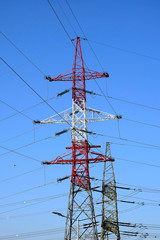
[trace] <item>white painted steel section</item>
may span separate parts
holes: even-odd
[[[71,132],[72,140],[73,142],[77,142],[81,143],[82,141],[87,140],[87,125],[86,108],[86,103],[84,100],[83,104],[83,108],[79,107],[73,100],[72,105],[72,123]],[[77,130],[78,128],[78,132]]]
[[[74,103],[73,103],[71,108],[68,109],[59,113],[59,114],[54,115],[41,121],[39,121],[39,124],[63,124],[67,123],[72,124],[72,127],[74,127],[76,123],[82,124],[84,125],[84,129],[87,129],[87,123],[97,122],[102,121],[112,120],[117,119],[117,116],[112,114],[107,113],[102,111],[91,108],[86,108],[86,103],[85,105],[84,103],[84,110],[82,110],[79,106]],[[85,110],[86,109],[86,112]]]

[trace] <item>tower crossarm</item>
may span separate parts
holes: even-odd
[[[87,108],[86,111],[86,117],[87,123],[89,123],[103,121],[119,119],[123,118],[119,115],[115,115],[91,108]],[[58,114],[52,116],[41,121],[37,120],[38,121],[34,121],[34,123],[39,124],[71,124],[72,122],[72,108],[70,108],[66,110],[61,112]],[[79,123],[82,121],[83,113],[82,109],[79,108],[76,113],[76,122],[80,122]]]
[[[101,162],[105,162],[109,161],[113,162],[114,160],[114,158],[109,157],[95,151],[92,151],[91,148],[97,148],[101,146],[89,146],[88,158],[87,160],[88,164],[90,163]],[[48,162],[43,162],[41,163],[45,165],[58,164],[71,164],[73,163],[72,154],[72,147],[67,147],[69,150],[64,153],[60,155],[54,159]],[[79,146],[79,150],[77,146],[77,152],[75,156],[74,162],[81,164],[84,164],[86,161],[84,152]]]
[[[72,107],[59,113],[52,116],[41,121],[39,120],[35,120],[34,123],[37,124],[67,124],[67,123],[71,124],[72,122]]]
[[[120,119],[123,117],[120,115],[114,115],[109,113],[103,112],[102,111],[91,108],[88,108],[86,109],[87,113],[87,121],[88,123],[93,122],[105,121],[110,120]]]
[[[65,72],[53,78],[49,77],[47,77],[45,78],[51,82],[54,81],[72,81],[73,79],[73,69],[70,70]],[[88,69],[85,68],[85,80],[89,80],[101,78],[105,77],[109,77],[109,74],[105,72],[104,73],[100,73],[96,71]],[[82,67],[77,67],[76,70],[76,81],[81,81],[82,79]]]

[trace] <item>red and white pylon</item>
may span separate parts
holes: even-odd
[[[56,124],[68,123],[71,127],[72,147],[65,147],[68,151],[52,160],[49,162],[45,162],[44,164],[72,164],[71,185],[68,206],[67,218],[66,222],[65,235],[64,239],[67,240],[76,239],[77,233],[77,219],[79,222],[79,240],[90,239],[98,240],[97,225],[93,202],[89,171],[89,164],[98,162],[113,161],[113,159],[102,154],[92,150],[101,146],[89,145],[88,138],[87,123],[92,122],[110,120],[116,119],[120,117],[89,108],[86,108],[86,90],[85,81],[95,79],[106,77],[109,77],[108,73],[100,73],[83,67],[84,65],[79,37],[77,37],[73,64],[73,68],[63,74],[61,74],[54,78],[49,78],[49,82],[56,81],[72,81],[72,109],[69,109],[57,115],[48,118],[42,121],[38,121],[39,124],[43,124],[47,123]]]

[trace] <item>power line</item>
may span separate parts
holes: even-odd
[[[61,25],[67,35],[72,42],[72,39],[71,38],[68,33],[61,21],[56,12],[51,4],[49,0],[48,1],[48,2],[53,11]],[[117,115],[116,111],[115,110],[109,101],[106,97],[104,93],[95,79],[94,80],[96,83],[101,92],[110,106],[115,114]],[[85,37],[85,35],[79,23],[72,10],[68,2],[66,1],[68,6],[69,6],[70,9],[80,28],[82,32],[84,35]],[[96,58],[101,66],[102,70],[103,68],[98,58],[90,44],[87,39],[86,37],[86,39],[93,52],[96,57]],[[72,43],[74,47],[73,41]]]
[[[81,26],[74,13],[72,9],[67,0],[66,1],[66,2],[70,10],[78,25],[81,31],[85,38],[86,41],[87,39],[87,42],[90,48],[97,60],[97,61],[99,64],[103,72],[104,72],[103,66],[102,65],[100,61],[92,47],[85,34]],[[114,113],[117,115],[116,111],[108,99],[105,95],[103,91],[96,80],[95,78],[94,80],[95,82],[101,92],[103,96],[106,100]],[[117,120],[118,128],[118,132],[120,137],[120,133],[119,120]]]
[[[134,163],[144,165],[153,167],[160,168],[160,165],[151,164],[143,162],[136,161],[123,158],[116,157],[114,158],[120,160]],[[38,140],[34,142],[32,142],[26,145],[24,145],[16,149],[13,150],[16,151],[14,150],[19,150],[19,149],[27,147],[38,142],[40,142],[48,139],[53,137],[54,136],[49,136],[51,137],[48,137]],[[2,156],[6,154],[9,154],[7,153],[3,153],[5,154],[1,154],[0,156]]]
[[[127,196],[127,198],[133,198],[143,200],[154,202],[159,203],[159,202],[160,201],[156,200],[145,198],[132,196]],[[125,195],[119,194],[118,193],[119,196],[126,197]]]
[[[37,59],[47,54],[52,52],[54,49],[54,51],[61,47],[62,47],[70,42],[66,42],[62,44],[61,44],[54,48],[52,48],[49,50],[43,52],[37,56],[32,59]],[[17,66],[18,67],[19,67],[23,66],[27,64],[27,62],[23,62],[23,63]],[[6,71],[6,72],[0,75],[1,76],[2,76],[9,72],[10,71]]]
[[[97,61],[99,64],[103,72],[104,72],[104,70],[102,64],[101,64],[99,59],[96,54],[88,40],[80,24],[73,11],[67,0],[66,1],[66,2],[70,10],[78,25],[85,38],[85,41],[86,39],[88,43],[90,48],[92,51],[97,60]]]
[[[104,72],[104,70],[102,64],[101,64],[99,59],[96,54],[88,40],[81,26],[74,13],[67,0],[66,1],[66,2],[69,8],[77,23],[79,27],[85,38],[86,41],[87,39],[88,44],[97,60],[97,61],[101,67],[103,72]],[[102,94],[106,100],[113,111],[116,115],[117,115],[117,114],[114,108],[111,103],[110,103],[108,99],[105,95],[103,91],[96,80],[95,78],[94,80],[95,82]]]
[[[32,88],[21,76],[9,65],[4,59],[0,57],[0,58],[5,65],[9,68],[10,68],[10,70],[16,74],[21,81],[31,89],[31,91],[32,91],[45,103],[61,118],[71,127],[72,127],[70,123],[57,112],[42,96],[41,98],[41,95]],[[75,129],[75,130],[78,134],[82,136],[80,132]],[[10,149],[7,151],[14,152],[14,150],[10,150]],[[16,153],[19,154],[20,156],[20,153]],[[2,148],[4,148],[3,146]],[[99,149],[98,150],[99,152]]]
[[[100,45],[107,46],[107,47],[115,49],[121,51],[132,54],[143,57],[154,60],[159,61],[160,61],[160,58],[147,55],[134,51],[129,50],[122,48],[116,47],[116,46],[104,43],[92,40],[88,40],[90,41]]]
[[[1,143],[3,143],[17,138],[27,134],[34,131],[34,129],[32,129],[27,131],[26,131],[22,133],[12,137],[0,142]],[[28,110],[37,106],[45,102],[41,102],[37,104],[23,110],[21,112]],[[12,115],[6,118],[6,119],[1,119],[0,122],[2,120],[2,121],[7,119],[16,115],[20,113],[18,113],[13,115]],[[48,101],[54,98],[56,97],[54,97],[52,98],[51,98],[47,100],[44,101]],[[42,125],[36,128],[38,128],[38,129],[44,126]]]
[[[32,130],[28,130],[28,131],[22,133],[12,137],[2,141],[0,143],[3,143],[17,138],[27,134],[34,131],[33,128]],[[43,126],[43,125],[40,126],[36,128],[39,128]]]
[[[58,114],[56,110],[42,97],[41,97],[39,93],[34,90],[22,77],[9,65],[4,59],[0,57],[0,58],[5,65],[9,68],[10,68],[11,71],[15,73],[18,77],[20,79],[22,79],[20,80],[32,90],[30,91],[32,91],[44,102],[55,112]]]
[[[10,150],[8,150],[9,152],[1,154],[0,156],[2,156],[14,151],[27,147],[38,142],[40,142],[46,140],[50,138],[52,138],[55,136],[51,136],[44,138],[30,143],[19,147],[13,150],[8,149]],[[160,165],[149,164],[149,163],[135,161],[122,158],[117,157],[115,158],[123,161],[132,162],[138,164],[149,166],[160,168]],[[145,144],[143,143],[137,142],[140,144]],[[112,137],[113,136],[108,136],[106,137],[111,137],[112,139]],[[153,146],[157,148],[159,148],[157,147],[159,146]],[[123,140],[125,139],[121,139],[119,140]],[[115,138],[117,137],[113,137],[114,138]],[[126,140],[129,141],[131,140]],[[104,134],[103,136],[105,136]],[[118,137],[117,139],[119,139]],[[148,147],[148,144],[147,145]],[[160,148],[160,145],[159,147]]]
[[[17,150],[30,146],[34,144],[42,141],[47,140],[54,137],[55,135],[47,137],[46,138],[40,139],[36,141],[31,142],[25,145],[24,145],[12,150],[8,149],[9,152],[4,153],[0,155],[0,157],[10,153],[11,152],[13,152],[18,154],[20,154],[16,152]],[[38,160],[37,160],[37,161],[41,162]]]
[[[10,68],[10,70],[16,74],[21,81],[31,89],[31,91],[32,91],[48,106],[61,118],[71,127],[72,127],[70,123],[57,112],[44,98],[34,89],[17,73],[4,59],[0,57],[0,58],[5,65],[7,65],[8,68]],[[82,136],[78,131],[76,132]]]
[[[26,205],[28,203],[26,203],[22,202],[25,204],[25,206],[20,207],[5,211],[1,212],[0,213],[1,214],[7,213],[15,211],[28,207],[39,204],[49,201],[55,199],[63,197],[68,195],[66,192],[65,194],[61,194],[53,196],[49,198],[48,196],[48,198],[44,198],[40,200],[36,200],[39,202],[29,204],[30,205]],[[31,202],[32,202],[32,200],[28,201]],[[9,204],[8,205],[9,207]]]
[[[22,52],[10,39],[6,36],[7,35],[2,32],[0,32],[5,39],[20,53],[22,54],[25,59],[27,59],[27,61],[29,61],[39,72],[45,76],[45,74],[33,61],[24,54],[24,52]]]
[[[137,191],[135,191],[131,193],[126,195],[119,194],[119,196],[122,196],[121,200],[122,198],[122,200],[130,198],[140,193]]]
[[[160,128],[160,125],[159,125],[148,123],[145,122],[132,119],[124,118],[123,116],[122,120],[133,122],[140,124],[141,124],[153,127]],[[156,110],[160,110],[160,109],[157,108],[157,109],[150,107],[148,107],[153,109]],[[144,106],[148,108],[147,106],[139,104],[136,104],[137,105]],[[105,96],[107,99],[107,97],[109,98],[116,99],[108,96]],[[135,103],[130,102],[126,101],[124,101],[132,104],[135,104]],[[118,100],[117,98],[116,100]]]
[[[120,140],[129,142],[136,143],[142,145],[148,146],[149,147],[153,147],[159,149],[160,149],[160,146],[158,145],[150,144],[142,142],[129,139],[125,138],[117,137],[103,134],[91,132],[87,132],[92,135],[103,136],[111,138]]]
[[[9,39],[5,34],[1,32],[1,33],[7,40],[8,41],[20,52],[21,52],[22,56],[23,54],[27,60],[29,60],[28,57],[27,57],[15,46],[15,44],[12,44],[14,43],[10,40]],[[82,28],[81,27],[74,13],[73,12],[73,11],[70,6],[67,0],[66,0],[67,4],[71,11],[73,15],[81,30],[85,37],[86,37],[84,33]],[[150,124],[137,121],[129,119],[123,119],[126,120],[131,121],[139,123],[144,124],[151,126],[160,127],[160,126],[156,125],[154,125]],[[158,110],[160,110],[160,109],[155,108],[151,107],[148,108],[150,108]],[[141,104],[140,104],[136,104],[139,105],[147,107],[149,107]],[[61,22],[59,18],[58,18],[61,24],[62,26],[63,24]],[[21,112],[20,112],[15,109],[14,110],[22,114]],[[135,104],[137,103],[133,103],[131,104]],[[57,13],[55,12],[54,12],[55,14]],[[70,40],[71,40],[71,39],[69,36]],[[57,14],[56,16],[58,17]],[[108,97],[111,98],[113,97]],[[121,99],[116,99],[119,100]]]
[[[33,212],[26,214],[21,214],[19,215],[15,214],[17,215],[12,215],[4,217],[0,217],[0,220],[4,220],[19,218],[27,217],[34,216],[38,215],[51,213],[53,211],[53,207],[51,210],[39,212]],[[54,210],[56,211],[62,211],[67,209],[65,208],[61,208],[59,209]]]
[[[126,185],[124,186],[129,186],[133,187],[140,188],[144,191],[148,192],[152,192],[157,193],[158,192],[159,194],[160,190],[160,189],[147,188],[145,187],[134,185],[123,183],[116,182],[117,184]]]
[[[133,227],[144,228],[146,229],[146,227],[152,227],[155,228],[153,227],[158,228],[160,229],[160,225],[154,224],[150,224],[146,223],[148,224],[144,223],[130,223],[122,222],[118,222],[119,224],[119,226]]]
[[[41,163],[41,161],[35,158],[33,158],[29,156],[25,155],[14,150],[12,150],[8,148],[1,146],[0,147],[1,148],[10,152],[12,152],[16,154],[27,158],[37,162]]]
[[[22,194],[26,192],[27,192],[40,188],[45,187],[52,184],[57,183],[57,179],[56,181],[53,181],[49,183],[41,185],[39,185],[35,187],[29,188],[25,190],[11,194],[6,196],[0,197],[0,200],[12,197],[17,195]]]
[[[72,43],[74,47],[74,44],[72,40],[74,39],[71,39],[71,38],[68,33],[66,29],[58,16],[55,10],[49,0],[48,1],[48,2],[52,10],[56,16],[62,27],[65,32]]]
[[[64,230],[63,227],[60,227],[58,228],[42,230],[31,232],[22,233],[18,234],[8,235],[0,237],[0,240],[1,240],[18,239],[16,238],[20,239],[27,238],[30,239],[32,237],[40,236],[39,237],[48,235],[61,233],[65,231]]]
[[[73,31],[76,36],[78,36],[74,28],[69,19],[65,13],[65,12],[62,7],[59,1],[57,0],[56,0],[64,15],[69,24]]]
[[[5,102],[1,100],[0,101],[0,102],[7,106],[13,110],[17,112],[17,114],[20,114],[30,120],[33,121],[33,119],[32,119],[25,114],[13,107]],[[8,119],[7,117],[6,119]],[[0,121],[2,121],[1,119]]]
[[[157,125],[144,122],[130,119],[126,118],[121,118],[124,120],[137,123],[140,124],[141,124],[153,127],[160,128],[160,125]]]
[[[155,110],[160,110],[159,108],[150,107],[150,106],[140,104],[124,100],[116,98],[115,98],[108,96],[104,96],[107,98],[115,99],[116,100],[125,102],[136,105],[143,107],[149,108]],[[159,128],[160,128],[160,125],[153,124],[144,122],[131,119],[125,118],[123,117],[122,119],[127,121],[134,122],[136,123],[145,125],[154,127]]]
[[[45,167],[39,167],[41,168],[37,168],[30,171],[24,172],[26,173],[19,174],[15,176],[7,178],[0,180],[0,184],[1,183],[12,180],[19,177],[29,174],[35,172],[44,168]]]
[[[124,119],[123,117],[123,120],[126,120],[135,122],[143,124],[150,125],[148,126],[160,127],[160,126],[156,125],[154,125],[146,123],[133,120],[129,119]],[[24,110],[21,111],[25,111],[38,105],[42,103],[44,102],[42,102],[40,103],[35,105],[28,108]],[[139,163],[141,164],[150,165],[148,166],[153,166],[157,167],[157,165],[148,164],[144,163]],[[46,140],[47,139],[51,137],[49,137],[41,140]],[[29,145],[24,145],[26,146],[19,147],[22,148],[27,146]],[[0,155],[1,156],[5,155],[7,153]],[[30,132],[30,131],[26,131],[28,132],[24,132],[26,133]],[[16,137],[23,135],[21,134]],[[33,143],[39,142],[40,141],[37,141]],[[126,161],[128,160],[120,159]],[[14,149],[14,150],[18,150],[19,148],[18,149]],[[54,96],[52,99],[55,98]],[[17,114],[20,113],[19,111]],[[134,162],[136,161],[131,161]],[[138,163],[140,162],[135,162]],[[32,131],[34,130],[30,130]],[[33,144],[32,142],[31,144]]]
[[[5,65],[9,68],[10,68],[11,71],[15,73],[22,82],[32,90],[30,91],[32,91],[47,105],[59,116],[68,124],[71,126],[69,122],[60,115],[48,102],[35,90],[18,74],[4,59],[0,57],[0,58]]]
[[[72,40],[64,26],[61,21],[56,12],[51,4],[49,0],[48,1],[48,2],[53,11],[61,25],[63,29],[64,30],[68,37],[71,41],[74,47],[75,47]],[[111,104],[108,99],[105,95],[104,93],[95,79],[94,80],[95,82],[103,95],[110,106],[115,114],[117,115],[116,111],[115,110]],[[67,3],[72,12],[72,13],[74,16],[75,18],[75,16],[71,8],[70,7],[70,5],[68,3],[67,1]],[[80,26],[80,30],[81,28],[83,35],[84,33],[79,23],[77,24]],[[76,20],[77,22],[77,19]],[[102,68],[103,70],[103,67]]]
[[[119,214],[125,213],[131,211],[132,211],[138,208],[142,207],[142,205],[138,205],[140,206],[136,206],[123,210],[119,211]]]
[[[160,193],[160,189],[147,188],[145,187],[134,185],[122,183],[116,182],[116,186],[113,186],[113,185],[109,183],[104,186],[109,187],[110,187],[114,189],[114,188],[122,190],[133,191],[138,192],[142,193],[140,192],[158,193]],[[89,179],[94,181],[98,181],[100,182],[104,181],[102,179],[98,179],[94,177],[90,177]],[[97,188],[101,188],[101,186],[95,186],[97,187],[93,187],[93,191],[102,192],[102,190],[97,190]],[[132,193],[128,195],[127,194],[127,198],[129,196],[130,198],[130,195],[134,194]],[[126,186],[128,187],[123,187],[123,185]]]
[[[106,100],[115,114],[118,115],[116,111],[106,96],[101,88],[96,80],[94,79],[95,82],[101,92],[103,96]]]
[[[0,58],[4,64],[5,63],[11,70],[12,71],[21,79],[21,81],[25,83],[25,85],[27,85],[37,96],[51,108],[55,113],[59,116],[71,127],[71,124],[58,113],[43,97],[41,97],[41,95],[32,88],[19,74],[7,63],[4,59],[0,57]],[[18,154],[22,156],[24,156],[30,158],[30,157],[27,156],[19,153],[13,150],[8,149],[1,146],[0,147],[11,152],[17,153]],[[40,162],[39,161],[39,160],[31,158],[33,160]],[[78,134],[82,135],[78,132],[77,130]]]
[[[20,111],[15,109],[4,102],[1,103],[3,103],[14,110],[18,112],[7,117],[0,119],[0,122],[6,120],[19,114],[22,114],[22,113],[38,106],[44,103],[45,102],[41,102],[26,108]],[[50,101],[56,98],[60,97],[65,94],[69,92],[70,92],[71,89],[67,89],[63,91],[64,92],[59,93],[55,96],[48,99],[45,99],[45,101]],[[100,94],[95,93],[91,91],[86,90],[86,93],[90,93],[88,94],[99,96]],[[23,115],[29,118],[29,117],[23,114]],[[31,117],[30,120],[32,120]]]
[[[64,194],[53,195],[44,197],[31,199],[25,200],[23,199],[22,201],[9,203],[3,204],[0,205],[0,208],[15,206],[20,205],[26,205],[30,203],[35,202],[35,203],[37,202],[46,201],[54,199],[59,198],[66,196],[68,196],[68,193],[62,193]]]
[[[32,88],[19,74],[7,63],[4,59],[0,57],[0,58],[5,65],[7,65],[10,69],[12,71],[21,79],[21,81],[25,83],[25,85],[27,85],[40,99],[45,103],[59,116],[70,126],[71,126],[69,122],[60,115],[43,97],[41,97],[41,95]],[[30,158],[30,157],[27,156],[14,151],[15,150],[12,150],[5,148],[1,146],[0,147],[11,152],[13,152],[18,154],[22,156],[24,156]],[[33,160],[40,162],[39,161],[39,160],[31,158]],[[77,130],[78,134],[82,135],[78,132]],[[98,151],[100,152],[102,151],[99,151],[99,148]]]
[[[128,162],[130,162],[138,164],[145,165],[151,167],[153,167],[160,168],[160,165],[151,164],[143,162],[135,161],[122,158],[116,157],[114,158],[116,159]]]
[[[160,206],[160,203],[152,203],[142,202],[128,201],[122,200],[118,199],[120,200],[116,200],[123,203],[131,204],[135,204],[143,206],[147,205],[150,206]]]
[[[160,111],[160,108],[158,108],[151,106],[146,105],[137,103],[130,101],[122,99],[109,96],[108,97],[108,98],[113,99],[119,101],[125,102],[131,104],[143,107],[155,110]]]
[[[34,204],[27,205],[29,203],[36,202],[38,203],[34,203],[36,204],[51,200],[55,199],[56,198],[60,198],[68,195],[68,193],[63,193],[65,194],[54,195],[41,198],[40,198],[25,200],[17,202],[9,203],[1,205],[0,204],[0,208],[8,207],[18,205],[24,205],[24,204],[28,206],[23,206],[26,207]],[[134,204],[145,205],[156,206],[160,206],[160,204],[156,203],[154,204],[143,202],[139,202],[127,201],[119,199],[118,201],[125,203]],[[2,212],[0,212],[0,214],[9,212],[17,210],[23,208],[23,207],[19,207],[21,208],[12,209],[8,211]],[[154,199],[150,200],[149,198],[149,201],[159,202],[160,201],[152,200]],[[126,195],[122,195],[121,194],[119,195],[124,196]],[[131,196],[126,196],[129,197]],[[140,197],[139,199],[141,199]]]
[[[34,131],[32,128],[31,130],[27,131],[13,137],[7,139],[3,141],[0,142],[3,143],[17,138],[27,134]],[[144,148],[149,148],[148,146],[146,147],[147,146],[143,146],[128,144],[123,144],[125,143],[121,144],[123,143],[110,142],[110,144],[114,144],[123,146],[127,146],[131,147],[129,146],[133,147]],[[40,128],[44,126],[45,125],[40,125],[40,126],[36,128]],[[156,149],[158,148],[152,147],[150,147],[152,149]],[[35,144],[37,141],[34,141]]]
[[[141,146],[137,145],[130,144],[120,143],[114,142],[110,142],[110,144],[113,144],[122,146],[135,147],[141,148],[145,148],[149,149],[147,148],[154,149],[158,149],[154,147],[143,146],[139,145]],[[104,144],[105,144],[105,143],[104,142]]]
[[[3,121],[15,116],[19,114],[23,114],[22,113],[36,107],[44,103],[44,101],[31,106],[20,111],[13,109],[14,110],[18,112],[2,119],[0,119],[0,121]],[[59,92],[57,95],[51,98],[47,99],[45,99],[46,102],[54,99],[60,96],[61,96]],[[69,92],[70,89],[65,90]]]
[[[114,187],[113,185],[109,183],[104,186],[109,187],[110,187],[114,189],[114,188],[122,190],[132,191],[141,192],[157,193],[160,193],[160,189],[147,188],[145,187],[134,185],[122,183],[116,182],[116,184]],[[94,181],[98,181],[100,182],[104,181],[102,179],[98,179],[93,177],[88,178]],[[101,187],[102,186],[97,186],[94,188],[93,186],[93,191],[97,191],[96,189]],[[101,190],[99,191],[98,189],[98,192],[102,192]],[[123,187],[123,185],[126,186],[128,187]],[[129,195],[131,194],[127,195],[127,196],[131,196]]]

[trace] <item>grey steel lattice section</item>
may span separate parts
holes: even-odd
[[[77,240],[77,235],[79,240],[98,240],[97,226],[94,209],[92,194],[92,190],[87,190],[74,185],[71,183],[69,198],[68,205],[67,217],[66,221],[65,234],[64,240]],[[77,228],[77,219],[79,223],[79,228]],[[79,231],[78,234],[77,233],[77,229]]]
[[[111,162],[104,162],[103,176],[102,183],[102,216],[101,235],[101,240],[106,240],[104,239],[110,240],[110,236],[112,240],[114,235],[116,240],[120,240],[119,226],[118,223],[118,216],[117,201],[116,184],[114,172],[113,163]],[[106,142],[106,156],[112,157],[111,156],[110,143]]]

